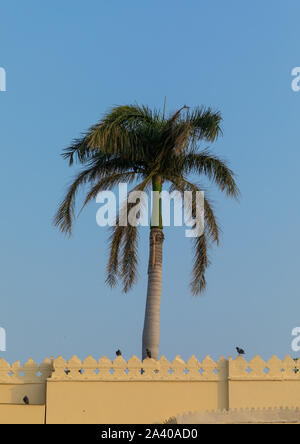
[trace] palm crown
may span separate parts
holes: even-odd
[[[153,111],[144,106],[116,106],[97,124],[91,127],[81,138],[77,139],[64,151],[63,156],[71,166],[75,160],[84,166],[68,189],[55,217],[55,223],[62,232],[71,234],[75,211],[75,203],[77,192],[82,185],[89,183],[89,188],[84,202],[84,206],[102,190],[111,189],[122,182],[134,184],[134,190],[145,191],[151,189],[161,192],[163,185],[168,184],[171,189],[179,192],[190,191],[194,193],[201,190],[197,184],[188,180],[189,174],[205,175],[213,182],[228,196],[236,198],[239,193],[233,173],[224,162],[207,150],[201,150],[198,143],[204,140],[210,142],[215,141],[221,132],[220,124],[222,119],[219,112],[214,112],[209,108],[196,108],[192,110],[185,106],[167,118],[158,111]],[[123,283],[123,289],[126,293],[135,282],[137,274],[137,247],[138,239],[137,226],[121,226],[117,223],[112,232],[110,239],[110,255],[107,268],[107,283],[112,286],[120,279]],[[206,195],[204,199],[205,219],[205,229],[202,235],[194,239],[194,255],[193,276],[191,287],[193,294],[198,294],[206,288],[205,272],[209,264],[207,252],[210,243],[219,241],[219,230],[212,206]],[[162,219],[160,215],[158,228],[162,228]]]

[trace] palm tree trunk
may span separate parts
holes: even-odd
[[[164,235],[161,228],[151,228],[150,233],[150,250],[148,270],[148,284],[147,297],[143,335],[142,354],[144,360],[147,355],[147,348],[151,353],[151,357],[157,360],[159,351],[160,327],[160,308],[162,284],[162,255]]]
[[[152,219],[159,225],[151,225],[150,236],[150,246],[148,272],[148,283],[146,307],[143,333],[142,348],[142,357],[144,360],[147,356],[147,350],[149,350],[153,359],[158,359],[159,350],[160,328],[160,307],[162,284],[162,254],[164,237],[163,233],[162,216],[161,199],[159,199],[157,208],[153,207]],[[155,176],[153,179],[153,191],[158,191],[160,194],[162,190],[162,181],[160,176]]]

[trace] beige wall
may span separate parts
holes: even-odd
[[[40,405],[45,404],[46,382],[42,383],[27,383],[5,384],[0,384],[0,404],[23,404],[23,399],[26,395],[29,399],[31,404]]]
[[[0,424],[45,424],[45,406],[33,405],[32,406],[11,404],[10,405],[4,404],[0,404]]]
[[[255,408],[278,407],[282,406],[287,407],[300,407],[300,375],[299,366],[300,362],[295,362],[289,355],[282,361],[275,356],[266,362],[257,356],[249,362],[240,357],[234,360],[230,357],[228,362],[229,368],[229,376],[228,385],[230,404],[230,408]]]
[[[266,362],[257,356],[249,362],[242,358],[232,359],[221,358],[215,363],[209,356],[200,362],[194,356],[185,363],[179,356],[170,363],[164,356],[158,361],[149,358],[142,362],[135,356],[127,362],[121,356],[112,361],[105,357],[97,361],[90,356],[82,361],[75,356],[67,362],[61,357],[54,360],[47,360],[40,366],[29,360],[22,368],[19,362],[11,365],[0,359],[0,422],[29,422],[38,423],[43,422],[46,404],[46,423],[125,423],[159,423],[171,417],[193,411],[220,410],[247,408],[256,408],[300,407],[300,377],[299,364],[288,356],[282,361],[275,357]],[[25,395],[30,399],[30,406],[20,405]]]
[[[24,395],[28,397],[31,405],[33,404],[40,405],[45,404],[46,382],[47,378],[52,375],[53,368],[53,364],[50,359],[46,359],[41,365],[38,365],[30,358],[22,367],[19,361],[11,365],[3,359],[0,359],[0,404],[23,404]]]
[[[288,380],[280,381],[268,381],[262,380],[260,381],[229,381],[229,388],[230,408],[250,408],[254,407],[267,408],[271,406],[276,407],[284,406],[285,407],[300,407],[300,380],[296,381],[294,380],[286,381]]]
[[[162,422],[167,418],[186,411],[202,409],[209,409],[213,410],[225,406],[224,392],[219,390],[218,382],[210,381],[203,382],[191,381],[152,381],[143,382],[139,381],[111,381],[91,382],[85,381],[63,382],[47,381],[47,423],[93,423],[97,424],[112,423],[149,423]]]

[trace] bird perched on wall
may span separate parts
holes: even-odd
[[[152,357],[151,352],[147,347],[146,352],[147,358],[151,358]]]
[[[117,356],[122,356],[122,352],[119,350],[117,350],[116,353]]]
[[[23,401],[25,405],[29,405],[29,399],[26,395],[23,399]]]
[[[245,355],[245,351],[242,349],[238,347],[236,347],[237,353],[240,355]]]

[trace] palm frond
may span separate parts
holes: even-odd
[[[123,226],[117,225],[111,228],[112,231],[109,240],[109,251],[110,251],[108,263],[106,269],[106,283],[111,287],[116,286],[118,277],[120,277],[119,270],[119,260],[120,250],[122,246],[125,228],[127,228]]]
[[[217,245],[219,245],[219,238],[221,231],[221,229],[216,217],[214,213],[213,205],[212,203],[207,196],[208,195],[204,195],[204,211],[205,229],[208,234],[210,239],[212,242],[216,242]]]
[[[210,263],[208,257],[207,246],[207,242],[205,232],[199,237],[193,239],[194,245],[194,256],[193,273],[193,277],[190,286],[192,294],[196,296],[202,293],[206,288],[206,280],[205,276],[206,270]]]
[[[63,157],[69,160],[69,164],[72,165],[75,159],[81,163],[85,162],[93,156],[95,152],[99,152],[114,154],[121,153],[131,159],[133,159],[138,155],[143,156],[143,148],[138,139],[137,135],[137,131],[140,126],[148,126],[158,119],[157,115],[152,113],[150,109],[144,106],[131,105],[129,106],[118,106],[109,111],[98,124],[91,126],[80,138],[74,139],[73,143],[65,150]]]
[[[214,181],[221,191],[225,192],[229,196],[237,199],[240,193],[234,178],[234,174],[232,170],[226,165],[226,163],[217,157],[212,155],[208,150],[206,150],[199,153],[188,153],[183,160],[184,167],[183,167],[187,174],[193,172],[199,174],[205,174],[210,180]]]
[[[191,213],[193,218],[197,217],[196,216],[195,206],[196,202],[195,196],[196,192],[204,192],[204,215],[205,227],[206,233],[211,242],[215,242],[219,245],[219,238],[221,230],[216,217],[214,213],[213,205],[205,192],[205,188],[188,181],[182,177],[178,178],[174,177],[168,177],[171,184],[170,190],[171,192],[175,190],[181,193],[183,197],[185,191],[190,191],[193,193],[190,205],[191,205]]]
[[[120,210],[115,226],[111,227],[110,246],[110,253],[106,271],[106,283],[112,287],[117,284],[117,279],[120,278],[123,283],[123,291],[128,292],[132,287],[136,281],[137,276],[138,256],[138,227],[127,224],[126,226],[121,225],[121,221],[124,221],[124,214],[127,221],[129,211],[136,205],[133,203],[128,203],[128,196],[126,202]],[[152,173],[139,184],[131,191],[145,191],[150,187],[153,175]]]
[[[123,172],[121,173],[115,174],[103,177],[96,184],[92,186],[85,199],[82,209],[86,206],[91,199],[96,198],[97,194],[102,191],[107,190],[111,190],[116,186],[121,183],[125,183],[130,184],[136,179],[137,173],[133,172]]]
[[[138,255],[138,228],[129,224],[126,228],[124,232],[124,237],[122,255],[122,268],[121,277],[123,281],[123,292],[126,293],[130,290],[136,281],[137,277]]]
[[[206,287],[206,281],[205,274],[206,270],[209,265],[208,252],[209,241],[211,243],[215,242],[219,245],[219,238],[220,228],[215,217],[212,204],[204,193],[204,230],[203,235],[193,238],[194,248],[194,253],[193,276],[192,281],[190,285],[193,295],[197,295],[204,291]],[[184,191],[192,191],[192,198],[190,202],[192,218],[197,219],[197,214],[195,206],[196,204],[196,197],[195,199],[196,192],[203,191],[199,186],[188,181],[182,177],[177,178],[173,177],[168,179],[172,184],[170,190],[171,191],[175,190],[180,192],[183,196]],[[195,229],[196,222],[193,227]]]
[[[204,139],[211,142],[215,141],[222,132],[220,124],[221,124],[222,118],[220,112],[215,112],[210,108],[198,107],[190,112],[189,117],[190,124],[193,129],[193,139],[200,140]]]
[[[75,215],[75,201],[77,193],[80,187],[87,182],[91,173],[94,169],[86,169],[78,174],[74,181],[69,187],[65,196],[58,209],[54,218],[54,225],[59,228],[60,231],[69,235],[71,235],[72,231],[72,226]]]
[[[132,171],[126,171],[133,165],[127,161],[109,156],[100,154],[97,154],[87,162],[87,168],[80,172],[68,189],[65,197],[61,203],[57,212],[54,218],[54,225],[58,227],[61,232],[71,235],[73,221],[75,217],[75,201],[78,190],[83,185],[88,182],[92,183],[92,187],[85,201],[83,206],[85,206],[91,198],[96,196],[99,191],[105,189],[105,186],[110,189],[117,184],[123,181],[133,181],[135,177],[139,175],[139,173]],[[98,180],[95,186],[94,181]]]

